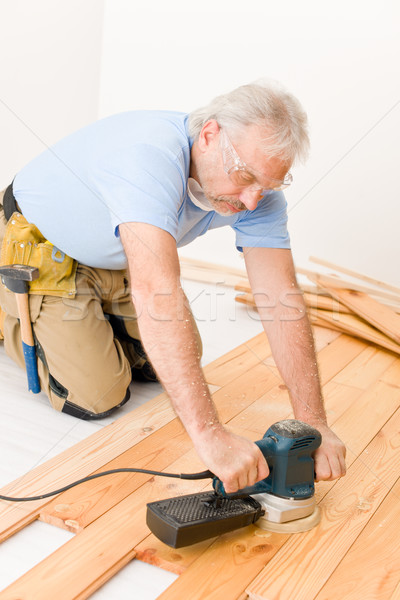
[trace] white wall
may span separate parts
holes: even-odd
[[[396,0],[338,0],[334,2],[286,0],[204,0],[200,3],[183,0],[155,0],[149,1],[105,0],[105,12],[100,115],[138,108],[163,108],[189,111],[220,93],[264,75],[279,80],[299,97],[308,113],[311,127],[312,153],[306,166],[294,169],[295,183],[288,194],[291,236],[296,263],[306,265],[308,255],[313,254],[400,285],[398,226],[400,221],[398,164],[399,160],[400,86],[398,61],[400,54],[400,9]],[[232,246],[233,237],[228,230],[213,232],[182,250],[182,254],[230,264],[241,264]]]
[[[15,174],[25,163],[57,140],[97,118],[99,87],[103,10],[103,0],[12,0],[0,0],[1,24],[0,45],[0,190],[7,186]]]

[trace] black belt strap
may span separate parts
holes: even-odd
[[[17,211],[20,212],[20,210],[18,206],[15,198],[13,192],[12,184],[10,184],[5,191],[3,199],[3,204],[4,214],[7,221],[9,220],[13,213]]]

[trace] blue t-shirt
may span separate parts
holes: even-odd
[[[289,248],[286,202],[282,192],[271,192],[262,199],[254,211],[245,211],[228,216],[204,210],[193,203],[188,194],[191,140],[187,128],[188,114],[165,111],[131,111],[100,120],[68,136],[35,158],[16,175],[13,185],[14,194],[26,219],[35,224],[46,238],[58,248],[82,263],[92,267],[111,269],[126,268],[127,262],[117,227],[124,222],[140,222],[154,225],[170,233],[175,239],[179,247],[187,244],[210,229],[229,225],[236,231],[236,247],[260,247]]]

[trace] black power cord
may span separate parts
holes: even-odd
[[[102,472],[83,478],[61,488],[41,495],[29,497],[12,497],[0,495],[0,500],[3,500],[13,502],[21,502],[41,500],[61,493],[71,488],[91,480],[108,475],[125,472],[136,473],[141,473],[159,476],[177,478],[189,480],[198,480],[202,479],[213,478],[214,474],[208,470],[202,472],[185,474],[169,473],[137,468],[120,468]]]

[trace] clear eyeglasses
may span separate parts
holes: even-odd
[[[235,186],[244,187],[253,192],[258,192],[263,195],[270,191],[277,191],[285,189],[292,183],[293,179],[291,172],[286,174],[284,180],[277,180],[269,177],[270,185],[263,187],[256,183],[257,179],[256,175],[252,173],[246,163],[240,159],[225,130],[220,128],[221,143],[221,147],[223,159],[224,169]]]

